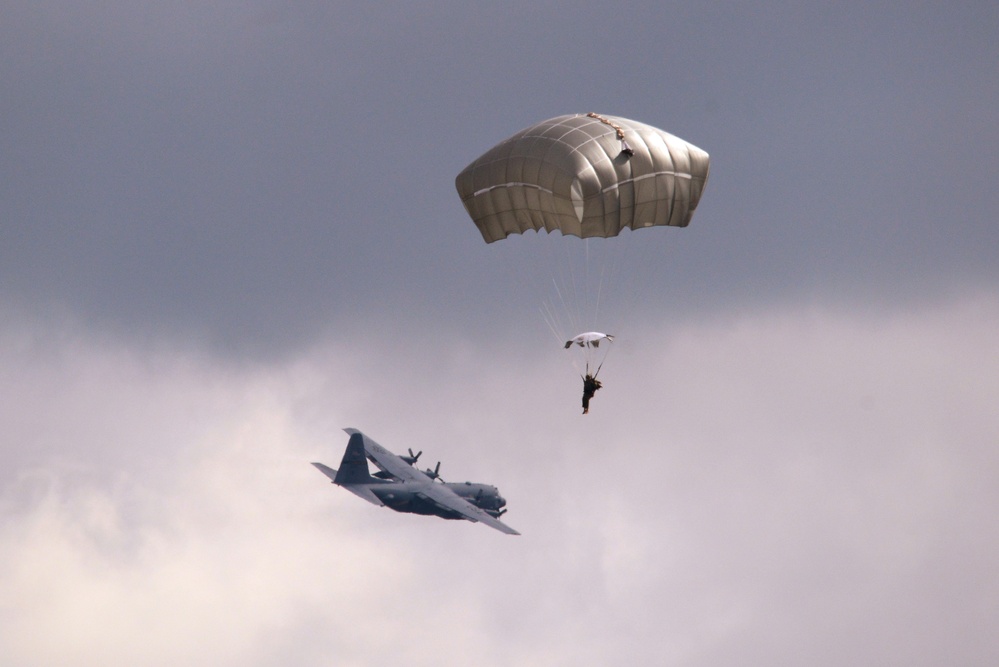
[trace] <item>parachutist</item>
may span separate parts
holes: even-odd
[[[596,391],[602,387],[602,383],[596,379],[593,375],[587,374],[584,379],[584,383],[582,400],[583,414],[588,414],[589,403]]]

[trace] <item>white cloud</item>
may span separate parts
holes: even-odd
[[[679,325],[635,338],[612,361],[589,416],[578,415],[578,379],[556,350],[537,350],[532,342],[413,341],[402,347],[376,337],[360,348],[330,341],[283,365],[243,369],[178,351],[122,349],[88,337],[45,337],[30,327],[4,332],[3,421],[7,440],[0,538],[0,651],[14,664],[380,664],[392,660],[419,666],[475,659],[479,664],[650,662],[680,664],[989,663],[999,656],[999,645],[988,631],[999,589],[992,556],[999,546],[997,466],[999,375],[999,302],[983,297],[910,313],[861,316],[826,310],[757,314],[732,321]],[[306,463],[317,458],[336,466],[345,439],[342,426],[358,426],[393,450],[422,449],[428,465],[440,459],[445,478],[495,482],[511,503],[507,521],[525,534],[515,539],[470,524],[395,514],[363,503],[328,483]]]

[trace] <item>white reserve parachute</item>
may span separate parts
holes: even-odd
[[[578,335],[565,342],[564,348],[569,349],[572,345],[576,345],[580,347],[588,347],[599,348],[601,340],[605,340],[609,342],[613,342],[614,336],[598,332],[587,332]]]

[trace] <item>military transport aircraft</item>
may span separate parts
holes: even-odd
[[[497,519],[507,511],[502,509],[506,503],[494,486],[469,483],[444,483],[439,476],[440,462],[434,470],[419,471],[414,465],[422,452],[401,457],[390,452],[356,429],[343,429],[351,435],[338,472],[319,462],[311,463],[336,484],[376,505],[387,506],[394,511],[431,515],[449,519],[464,519],[474,522],[480,522],[508,534],[520,534]],[[380,470],[373,475],[369,473],[368,460],[372,461]]]

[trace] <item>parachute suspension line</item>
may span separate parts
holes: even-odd
[[[539,307],[539,311],[541,314],[543,320],[552,334],[552,335],[557,337],[555,323],[550,313],[546,303],[542,302]]]
[[[557,243],[563,239],[549,238],[550,249],[555,259],[551,263],[552,281],[561,309],[568,321],[569,327],[574,329],[580,318],[579,307],[579,290],[577,289],[571,257],[562,243]],[[561,334],[566,335],[565,330]]]
[[[551,302],[547,300],[543,300],[540,308],[543,318],[556,341],[561,345],[564,341],[562,330],[565,328],[562,324],[558,315]]]
[[[571,321],[572,319],[573,328],[577,328],[582,319],[581,304],[581,300],[585,294],[585,284],[580,287],[576,269],[580,268],[575,266],[572,260],[571,247],[564,243],[558,243],[558,248],[562,251],[563,257],[563,264],[566,268],[567,283],[567,287],[571,289],[570,301],[571,308],[569,311]]]
[[[588,290],[591,283],[590,272],[592,260],[591,257],[590,238],[583,239],[584,245],[584,262],[583,269],[584,273],[583,282],[583,291]],[[599,299],[597,299],[597,304],[590,303],[586,304],[588,310],[591,310],[595,312],[587,312],[585,316],[592,317],[594,322],[596,322],[597,313],[599,309]],[[588,324],[585,328],[591,328]]]
[[[573,275],[573,284],[576,300],[576,308],[573,334],[600,327],[600,322],[603,287],[606,276],[606,262],[604,258],[608,249],[607,238],[582,238],[582,252],[572,252],[571,244],[562,244],[567,253],[571,254],[569,264],[574,265],[577,275]]]
[[[569,243],[561,234],[551,234],[540,240],[548,259],[544,264],[548,267],[549,276],[555,293],[547,298],[550,311],[556,326],[569,325],[559,334],[568,337],[575,335],[582,319],[581,309],[585,285],[579,285],[579,250],[573,243]],[[557,312],[563,313],[565,319],[553,317]]]
[[[595,322],[599,322],[601,307],[603,303],[604,289],[608,284],[608,279],[613,277],[613,273],[615,273],[615,264],[608,267],[608,263],[605,261],[600,263],[599,272],[599,278],[597,284],[593,316]],[[610,269],[611,276],[607,276]]]
[[[603,362],[602,360],[597,367],[596,371],[591,375],[589,371],[590,365],[589,361],[586,362],[585,369],[585,375],[591,377],[594,379],[598,378],[599,373],[602,368],[603,364],[606,360],[606,357]],[[585,377],[581,372],[580,377],[585,380]]]
[[[619,271],[621,262],[623,256],[622,249],[623,240],[615,239],[613,243],[608,243],[606,239],[601,239],[600,252],[592,253],[587,252],[587,272],[592,271],[594,277],[588,280],[587,285],[591,293],[591,301],[588,314],[593,320],[585,328],[606,330],[602,316],[605,305],[610,306],[623,295],[616,294],[610,287],[616,283],[616,275]],[[617,320],[621,314],[617,312],[611,306],[606,323],[616,333],[618,325]]]

